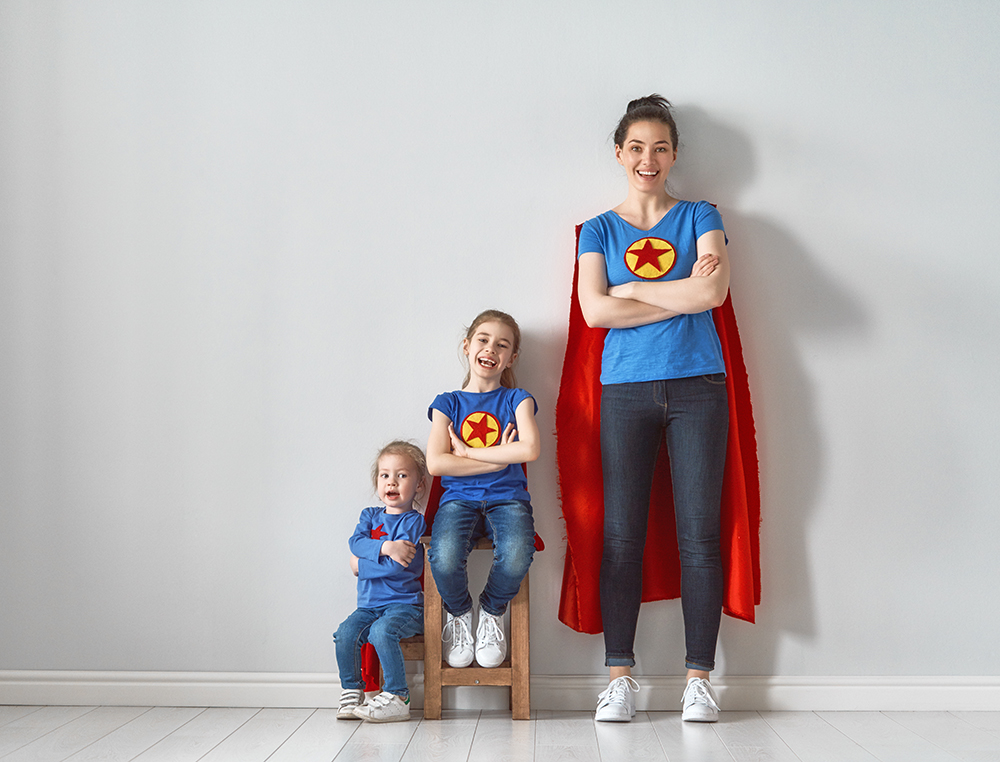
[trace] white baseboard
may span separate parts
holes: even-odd
[[[982,710],[1000,711],[1000,677],[720,677],[711,679],[723,709],[733,711],[959,711]],[[538,676],[531,679],[533,709],[594,710],[598,693],[607,686],[607,676]],[[675,677],[638,677],[641,688],[636,695],[636,708],[643,711],[678,711],[686,679]]]
[[[35,670],[31,671],[0,671],[0,705],[71,705],[336,707],[341,689],[336,673],[240,673],[55,671]],[[942,711],[977,710],[1000,711],[1000,677],[720,677],[713,680],[724,710],[798,711]],[[593,711],[598,693],[606,687],[607,677],[535,675],[531,679],[533,709]],[[640,677],[641,690],[636,696],[638,710],[676,712],[685,681],[680,677]],[[459,694],[450,691],[445,698],[446,706],[459,704],[472,708],[484,708],[496,703],[496,696],[483,705],[476,698],[482,689],[466,688]],[[410,675],[414,706],[422,706],[422,674]],[[490,696],[501,689],[489,689]]]

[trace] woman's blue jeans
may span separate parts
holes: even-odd
[[[374,646],[381,664],[384,680],[383,690],[405,698],[409,695],[400,640],[423,632],[423,606],[409,604],[393,604],[371,609],[360,608],[354,611],[339,627],[334,636],[336,644],[336,653],[342,689],[364,689],[361,667],[361,647],[368,641]]]
[[[713,670],[722,609],[723,585],[720,539],[721,492],[727,446],[728,404],[724,373],[705,376],[603,386],[601,402],[601,439],[605,506],[603,551],[600,586],[607,666],[634,666],[635,633],[642,593],[642,564],[655,463],[661,442],[665,440],[669,457],[681,568],[681,592],[686,644],[687,669]]]
[[[480,608],[499,617],[517,593],[531,563],[534,552],[534,525],[530,503],[518,500],[492,501],[451,500],[440,505],[434,516],[428,560],[445,609],[454,616],[460,616],[472,609],[472,600],[468,587],[467,559],[477,539],[485,536],[494,543],[494,558],[485,587],[479,598]]]

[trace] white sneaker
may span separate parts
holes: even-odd
[[[475,658],[480,667],[491,668],[497,667],[505,660],[507,652],[507,645],[504,638],[503,627],[503,615],[496,616],[480,608],[479,622],[476,634]]]
[[[628,676],[622,676],[612,681],[606,690],[599,695],[599,701],[596,712],[595,720],[605,722],[629,722],[635,714],[635,706],[634,693],[640,690],[638,683],[632,678]]]
[[[472,635],[472,609],[457,618],[449,613],[441,637],[446,646],[444,650],[444,657],[449,666],[461,668],[469,666],[473,660],[475,641]]]
[[[682,700],[682,720],[690,722],[717,722],[719,713],[718,700],[709,681],[701,678],[694,677],[689,679]]]
[[[344,689],[341,694],[339,707],[337,715],[337,720],[355,720],[359,719],[353,710],[364,703],[364,692],[359,689]]]
[[[398,695],[383,691],[367,703],[354,709],[355,716],[368,722],[379,723],[406,721],[410,720],[409,698],[404,699]]]

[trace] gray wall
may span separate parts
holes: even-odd
[[[657,90],[676,102],[682,143],[671,187],[681,196],[718,202],[731,240],[732,283],[756,404],[764,495],[763,598],[757,626],[725,622],[721,669],[735,675],[1000,675],[995,604],[1000,344],[995,206],[1000,196],[1000,5],[993,2],[791,2],[507,3],[53,2],[3,0],[0,11],[0,669],[333,671],[331,633],[354,604],[345,541],[361,508],[374,502],[367,472],[378,445],[393,437],[427,438],[426,406],[436,393],[457,387],[463,374],[457,349],[462,327],[481,309],[497,305],[518,317],[525,332],[520,381],[538,397],[545,452],[529,473],[540,531],[549,545],[532,570],[534,673],[602,673],[601,638],[575,634],[555,620],[563,554],[551,430],[566,327],[575,224],[617,203],[627,190],[608,138],[628,99]],[[639,630],[640,672],[667,676],[683,669],[679,605],[647,604]]]

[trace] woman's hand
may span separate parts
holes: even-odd
[[[712,274],[718,266],[720,261],[718,255],[714,254],[707,254],[698,258],[692,270],[691,277],[706,277]]]
[[[692,269],[690,277],[705,277],[709,276],[716,270],[719,265],[719,257],[715,254],[707,254],[697,259]],[[623,299],[635,299],[635,285],[638,281],[631,281],[615,286],[611,286],[607,291],[608,296]]]
[[[609,287],[607,291],[608,296],[623,299],[631,299],[632,286],[632,282],[628,282],[615,286]]]

